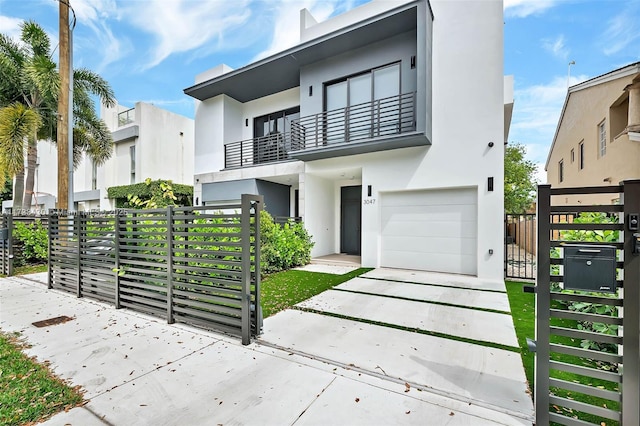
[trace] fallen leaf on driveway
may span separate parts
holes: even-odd
[[[361,400],[357,397],[355,399],[356,404],[357,403]]]
[[[410,391],[410,385],[407,383],[405,383],[405,388],[406,386],[405,392],[404,390],[405,393]]]

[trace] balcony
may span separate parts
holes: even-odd
[[[225,169],[248,167],[268,163],[297,159],[305,161],[399,148],[430,144],[424,134],[415,130],[415,92],[404,94],[325,112],[292,120],[290,124],[290,132],[282,133],[276,132],[257,138],[225,144]]]
[[[118,117],[118,127],[121,127],[134,122],[135,120],[135,108],[132,108],[118,113],[117,119]]]

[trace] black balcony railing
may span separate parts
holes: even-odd
[[[300,118],[291,122],[290,131],[285,133],[275,132],[268,135],[248,140],[229,143],[225,144],[225,168],[234,168],[245,167],[272,162],[287,160],[292,152],[324,148],[340,144],[361,143],[376,138],[392,136],[415,131],[415,93],[412,92]]]

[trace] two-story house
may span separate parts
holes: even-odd
[[[547,182],[554,187],[571,187],[616,185],[624,179],[640,179],[640,61],[593,78],[569,88],[545,167],[547,174]],[[578,195],[552,198],[552,203],[576,205],[583,203],[610,204],[618,202],[618,194],[605,195]]]
[[[202,205],[239,198],[241,193],[263,193],[266,209],[276,216],[301,216],[314,241],[313,257],[342,252],[361,256],[362,266],[403,268],[465,274],[499,280],[503,279],[503,156],[512,103],[512,80],[503,78],[503,1],[373,1],[323,22],[317,22],[306,9],[300,12],[300,44],[235,70],[222,64],[195,77],[195,84],[184,91],[196,99],[195,132],[195,203]]]
[[[146,178],[171,180],[176,183],[193,185],[194,141],[194,120],[143,102],[137,102],[133,108],[127,108],[118,104],[109,108],[102,105],[100,115],[112,134],[114,142],[114,151],[110,159],[100,166],[95,165],[86,155],[74,171],[73,187],[74,191],[74,209],[85,210],[95,209],[108,210],[115,208],[115,200],[108,199],[107,189],[111,187],[143,182]],[[57,151],[55,146],[47,141],[40,141],[38,145],[38,163],[34,188],[34,208],[45,210],[55,207],[57,188]],[[2,206],[7,208],[11,203]]]

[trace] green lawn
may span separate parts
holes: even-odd
[[[506,281],[506,286],[519,345],[527,379],[533,392],[534,384],[534,367],[535,355],[529,351],[526,342],[527,337],[534,339],[535,335],[535,294],[522,292],[523,283]],[[615,410],[619,409],[619,403],[579,393],[569,392],[563,389],[553,388],[551,390],[555,395],[598,406],[605,407]],[[568,381],[618,391],[618,384],[586,377],[570,373],[552,370],[550,376]],[[613,426],[619,423],[603,418],[558,407],[552,407],[556,412],[573,417],[599,425]],[[597,362],[562,354],[552,353],[552,358],[557,361],[582,365],[593,368],[599,368]],[[568,346],[580,347],[580,340],[559,336],[552,336],[552,342]],[[568,328],[576,328],[576,321],[561,319],[552,319],[552,325]]]
[[[8,335],[0,332],[0,425],[22,425],[41,420],[64,409],[72,408],[82,403],[83,397],[79,390],[68,386],[50,372],[46,365],[39,364],[21,352],[21,345],[16,335]]]
[[[371,268],[361,268],[343,275],[337,275],[297,270],[290,270],[277,273],[268,276],[261,283],[261,303],[263,310],[263,315],[265,318],[290,307],[313,296],[371,270]]]

